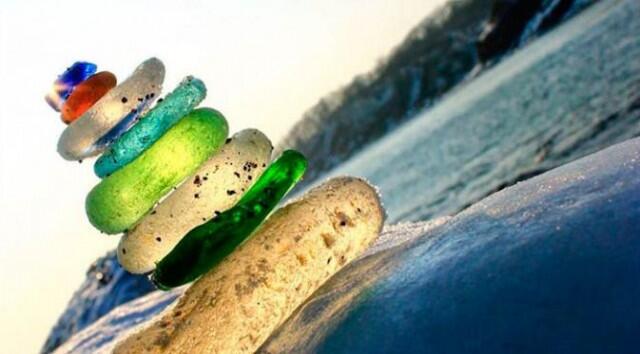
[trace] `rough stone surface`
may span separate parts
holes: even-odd
[[[244,243],[220,263],[192,284],[172,309],[164,312],[149,325],[115,345],[113,353],[253,353],[281,323],[321,285],[340,269],[365,251],[378,235],[382,227],[384,218],[376,190],[363,181],[352,176],[332,179],[306,193],[303,197],[279,209]]]

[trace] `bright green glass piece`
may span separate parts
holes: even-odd
[[[169,254],[158,263],[152,278],[155,284],[160,288],[165,290],[185,284],[194,280],[219,263],[237,247],[244,242],[263,221],[285,195],[301,178],[307,167],[307,161],[301,153],[291,150],[287,150],[274,162],[267,168],[261,176],[234,207],[188,232]]]
[[[200,108],[191,112],[177,123],[154,144],[136,159],[103,180],[91,190],[86,200],[86,210],[90,221],[97,229],[109,234],[120,233],[131,227],[151,209],[155,203],[174,187],[194,172],[204,162],[223,145],[228,133],[228,126],[224,117],[218,112],[209,108]]]
[[[97,176],[102,178],[111,174],[132,161],[157,141],[169,129],[199,104],[206,97],[206,87],[201,80],[189,76],[183,80],[175,90],[170,93],[152,109],[142,117],[140,121],[136,124],[113,143],[94,164],[94,171]],[[142,97],[136,99],[143,100],[146,98]]]

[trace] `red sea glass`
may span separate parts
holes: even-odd
[[[115,75],[107,71],[102,71],[90,77],[76,86],[71,93],[62,107],[61,112],[62,119],[65,123],[69,124],[82,115],[110,90],[116,86],[117,82]]]

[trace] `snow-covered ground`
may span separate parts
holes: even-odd
[[[428,348],[435,352],[581,352],[624,352],[636,345],[640,310],[635,302],[640,296],[640,173],[640,141],[637,137],[506,189],[480,201],[452,218],[387,227],[376,245],[365,255],[347,266],[322,287],[281,326],[263,348],[264,352],[420,352]],[[167,293],[155,292],[120,306],[67,341],[56,353],[107,353],[116,342],[171,304],[183,289],[178,289]]]

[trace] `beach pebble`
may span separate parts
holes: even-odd
[[[164,78],[165,70],[161,61],[156,58],[151,58],[139,65],[131,76],[110,91],[99,100],[87,111],[64,130],[58,142],[58,153],[67,160],[77,160],[96,155],[103,151],[106,145],[102,144],[96,144],[100,139],[114,129],[124,119],[138,112],[151,102],[159,95]],[[143,94],[147,98],[142,105],[136,98]]]
[[[165,257],[190,230],[214,217],[235,205],[244,193],[260,176],[269,162],[272,150],[272,146],[268,138],[258,130],[248,129],[237,133],[215,154],[197,170],[191,178],[187,180],[143,218],[139,224],[123,236],[119,244],[117,253],[120,264],[131,273],[149,272],[155,268],[155,264]],[[252,168],[245,168],[246,164]]]
[[[300,199],[278,210],[257,230],[255,235],[214,268],[194,283],[177,302],[149,325],[117,344],[113,353],[253,353],[281,323],[321,285],[346,264],[364,252],[378,235],[384,221],[384,214],[377,191],[363,180],[351,177],[342,177],[330,180],[309,192]]]
[[[164,196],[173,188],[190,176],[223,145],[228,133],[228,126],[224,117],[218,112],[209,108],[198,108],[183,118],[158,141],[135,160],[104,179],[91,190],[86,200],[86,209],[90,222],[100,231],[110,234],[120,233],[132,227]]]

